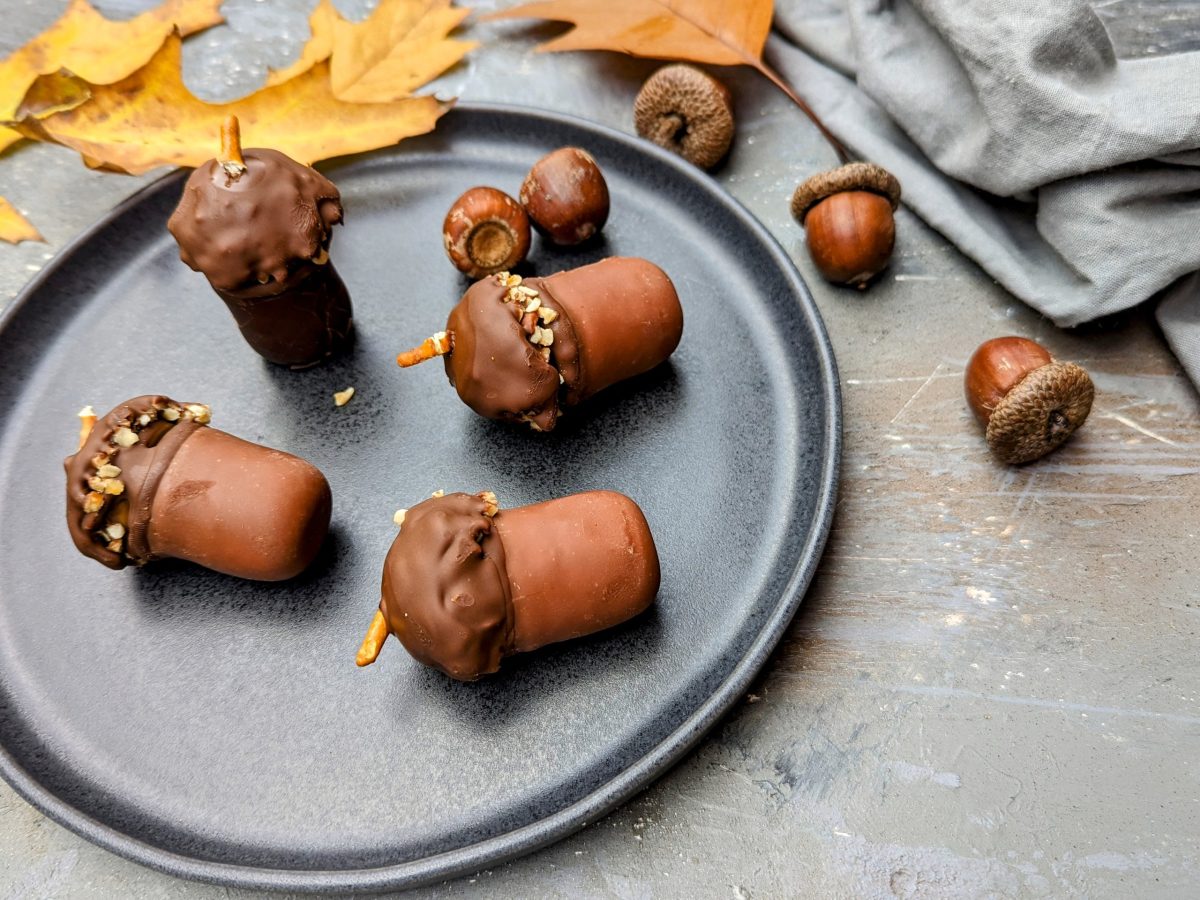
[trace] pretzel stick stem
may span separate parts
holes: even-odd
[[[381,610],[377,610],[364,638],[356,657],[356,664],[360,667],[366,666],[375,662],[389,633],[388,627]]]
[[[451,339],[447,332],[442,331],[427,339],[417,346],[401,353],[397,357],[397,363],[400,367],[407,368],[436,357],[445,355],[451,352]]]
[[[218,161],[230,179],[234,181],[238,180],[246,170],[245,160],[242,153],[240,133],[240,123],[236,116],[230,115],[223,121],[220,131],[220,155]]]

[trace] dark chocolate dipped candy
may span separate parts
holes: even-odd
[[[672,281],[660,268],[644,259],[616,257],[539,279],[499,272],[472,285],[450,315],[445,329],[414,349],[398,355],[398,363],[405,367],[435,356],[444,356],[447,375],[463,401],[483,417],[527,423],[536,431],[551,431],[561,413],[614,383],[650,370],[666,360],[680,343],[684,315]]]
[[[222,158],[211,160],[194,170],[167,225],[180,247],[180,258],[191,268],[204,274],[232,313],[245,340],[267,361],[296,368],[311,366],[333,356],[349,344],[352,333],[352,311],[349,295],[328,256],[333,226],[343,221],[339,190],[321,174],[273,149],[250,149],[242,153],[237,136],[237,120],[233,116],[222,131]]]
[[[436,495],[397,516],[402,528],[385,559],[380,606],[356,659],[360,667],[374,662],[387,635],[394,634],[414,658],[464,682],[497,671],[503,657],[607,629],[643,612],[654,600],[660,584],[660,568],[654,541],[643,513],[629,497],[610,491],[591,491],[501,512],[493,493]]]
[[[211,416],[207,405],[178,403],[164,396],[142,396],[122,403],[89,427],[86,417],[78,451],[64,461],[67,477],[67,524],[74,543],[82,553],[113,569],[169,558],[187,560],[224,573],[248,579],[271,581],[288,579],[302,572],[314,559],[327,533],[331,511],[331,491],[322,473],[311,464],[292,455],[243,440],[207,426]]]

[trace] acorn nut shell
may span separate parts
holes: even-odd
[[[595,160],[589,153],[579,147],[563,147],[547,155],[534,164],[521,186],[519,198],[536,230],[553,243],[560,246],[573,246],[591,239],[603,228],[609,215],[610,199],[606,180]]]
[[[987,341],[978,348],[968,363],[965,374],[965,391],[968,402],[976,416],[986,428],[986,441],[996,457],[1008,464],[1027,463],[1043,456],[1060,447],[1089,416],[1094,397],[1094,385],[1086,370],[1074,363],[1056,361],[1036,342],[1021,337],[1004,337]]]
[[[481,186],[470,189],[458,198],[448,212],[443,224],[443,241],[448,257],[457,268],[472,278],[479,278],[512,268],[525,259],[531,243],[531,231],[529,219],[523,207],[510,196],[494,188]]]

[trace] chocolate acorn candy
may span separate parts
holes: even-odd
[[[114,570],[166,558],[183,559],[237,577],[268,581],[286,580],[300,573],[313,561],[326,535],[332,511],[329,483],[315,466],[293,455],[248,442],[208,426],[210,411],[204,404],[178,403],[164,396],[143,396],[126,401],[98,420],[85,408],[79,450],[64,461],[67,477],[67,525],[78,550]]]
[[[179,245],[181,260],[204,275],[227,305],[248,344],[269,362],[302,369],[321,362],[348,347],[352,334],[352,312],[349,294],[328,257],[333,226],[343,221],[339,190],[321,174],[272,149],[240,149],[238,120],[231,115],[222,128],[221,156],[197,168],[187,180],[180,202],[167,225]]]
[[[612,384],[647,371],[664,362],[678,346],[683,329],[683,311],[672,281],[660,268],[644,259],[616,257],[546,277],[527,278],[502,272],[473,284],[450,314],[445,330],[397,357],[398,364],[404,368],[436,356],[444,356],[447,375],[463,401],[483,417],[528,424],[534,431],[551,431],[563,410],[576,405]]]
[[[493,493],[437,495],[396,516],[402,527],[385,559],[380,605],[356,658],[359,667],[374,663],[388,634],[395,635],[414,658],[459,680],[470,681],[498,670],[502,657],[604,630],[640,614],[654,602],[660,583],[659,560],[651,532],[641,509],[629,497],[610,491],[591,491],[501,512]]]

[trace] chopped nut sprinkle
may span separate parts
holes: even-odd
[[[445,489],[438,489],[431,494],[431,498],[441,498],[445,496]]]
[[[398,527],[402,527],[404,523],[407,513],[407,509],[398,509],[393,517],[394,524]]]
[[[118,466],[108,463],[97,466],[97,475],[103,478],[116,478],[121,474],[121,470]]]
[[[334,392],[333,397],[334,402],[337,407],[341,407],[347,404],[355,394],[355,388],[351,386],[341,391]]]
[[[199,404],[191,404],[185,407],[184,417],[193,419],[196,423],[201,425],[208,424],[211,420],[211,410],[207,405]]]
[[[112,439],[115,444],[123,448],[127,448],[140,441],[140,437],[128,427],[121,426],[114,434]]]
[[[484,512],[485,516],[490,518],[495,516],[499,510],[499,504],[495,493],[491,491],[484,491],[479,494],[480,499],[484,501],[485,505]]]

